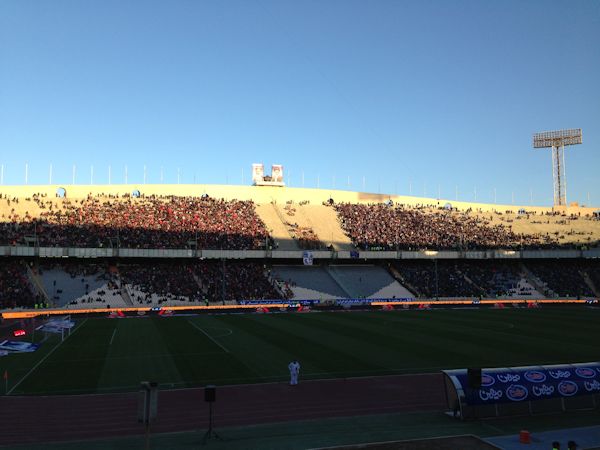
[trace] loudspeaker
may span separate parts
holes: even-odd
[[[211,402],[209,403],[215,402],[216,398],[216,386],[214,385],[207,385],[204,390],[204,396],[205,402]]]
[[[478,389],[481,387],[482,379],[482,372],[481,368],[468,368],[467,371],[468,383],[468,387],[472,389]]]

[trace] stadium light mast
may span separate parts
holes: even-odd
[[[533,148],[552,148],[553,177],[554,197],[554,206],[567,206],[566,191],[566,177],[564,151],[565,146],[571,145],[582,144],[582,129],[567,129],[563,130],[535,133],[533,136]]]

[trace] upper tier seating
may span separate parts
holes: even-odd
[[[365,205],[361,204],[337,204],[333,206],[338,213],[342,226],[355,245],[361,249],[390,250],[410,250],[433,249],[439,250],[536,247],[553,246],[557,243],[553,236],[538,234],[521,234],[512,232],[509,226],[502,224],[493,225],[487,220],[467,212],[459,212],[442,209],[432,211],[428,208],[409,208],[402,205],[395,206],[382,204]]]
[[[182,249],[190,246],[192,242],[200,248],[223,249],[258,249],[264,247],[268,235],[263,223],[257,215],[252,201],[228,201],[202,197],[184,197],[102,198],[89,196],[85,199],[73,201],[66,199],[59,204],[37,197],[29,200],[20,199],[20,207],[28,201],[42,212],[34,218],[27,212],[22,216],[13,210],[0,223],[0,245],[24,244],[29,239],[36,239],[40,246],[61,247],[96,247],[119,246],[125,248],[178,248]]]

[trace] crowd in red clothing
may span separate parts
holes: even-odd
[[[106,198],[89,196],[85,199],[72,201],[65,199],[60,208],[53,202],[44,198],[20,199],[21,203],[28,201],[35,202],[42,211],[40,217],[34,218],[27,214],[21,218],[12,210],[8,221],[0,223],[0,245],[24,244],[26,237],[37,239],[40,246],[66,247],[94,247],[119,246],[125,248],[186,248],[193,244],[199,248],[222,249],[259,249],[264,247],[268,234],[264,224],[257,215],[252,201],[230,201],[201,197],[156,196],[135,198]]]
[[[0,309],[6,308],[23,307],[32,307],[39,301],[40,297],[35,295],[27,276],[27,270],[24,262],[16,260],[10,260],[2,259],[0,262]]]

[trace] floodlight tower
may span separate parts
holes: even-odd
[[[535,133],[533,136],[533,148],[552,148],[553,179],[554,189],[554,206],[567,206],[566,193],[566,175],[565,168],[564,147],[570,145],[582,144],[582,129],[567,129],[563,130]]]

